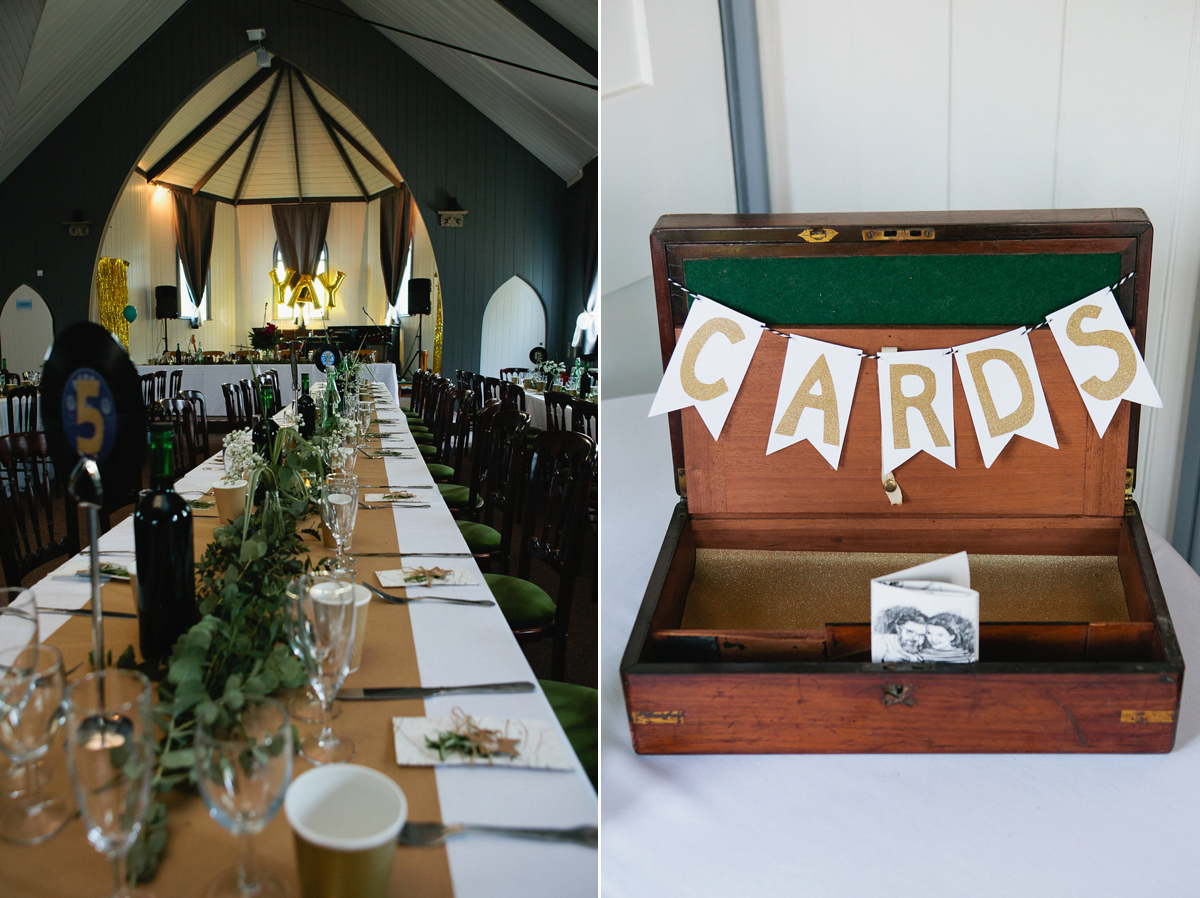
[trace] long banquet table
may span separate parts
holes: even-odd
[[[165,370],[169,379],[171,371],[183,370],[183,389],[197,389],[204,394],[207,414],[211,417],[223,417],[227,415],[222,388],[222,383],[234,383],[273,368],[279,371],[281,398],[283,405],[291,403],[295,396],[292,386],[290,362],[259,362],[252,366],[248,364],[211,364],[171,366],[153,365],[136,366],[139,375]],[[394,402],[398,400],[398,382],[395,364],[390,363],[370,363],[365,366],[373,380],[385,387]],[[298,374],[308,374],[313,385],[324,382],[325,376],[313,363],[298,365]]]
[[[401,768],[395,763],[391,717],[403,715],[449,716],[456,707],[473,716],[548,720],[559,728],[540,688],[531,694],[458,695],[421,701],[343,702],[335,726],[358,744],[353,762],[377,768],[397,780],[410,801],[409,818],[522,826],[573,826],[597,822],[597,796],[577,762],[572,771],[535,771],[477,765],[469,767]],[[451,685],[535,679],[499,608],[427,603],[397,606],[371,601],[361,668],[347,679],[347,686]],[[580,846],[485,836],[464,836],[440,848],[398,847],[391,895],[478,898],[497,896],[580,896],[597,894],[597,852]],[[88,844],[79,819],[42,845],[27,848],[0,844],[0,895],[51,896],[100,895],[109,881],[108,861]],[[214,876],[236,860],[235,838],[210,819],[199,796],[173,793],[168,796],[170,843],[157,877],[148,887],[160,897],[200,895]],[[435,487],[430,489],[431,507],[359,511],[351,551],[466,552],[465,543]],[[35,586],[39,605],[66,608],[90,606],[90,586],[74,572],[86,567],[86,556],[76,556]],[[67,669],[86,659],[91,643],[91,618],[42,613],[42,639],[62,648]],[[433,485],[427,469],[415,450],[409,458],[357,459],[360,484]],[[292,839],[282,811],[256,839],[259,856],[288,875],[298,896]],[[176,489],[191,499],[205,492],[220,475],[220,462],[213,458],[179,480]],[[105,618],[105,645],[115,656],[138,639],[135,620]],[[47,792],[71,795],[60,734],[48,757]],[[124,520],[101,538],[101,551],[126,552],[133,547],[132,519]],[[103,588],[104,610],[136,610],[129,585],[110,581]],[[215,508],[194,512],[198,559],[217,522]],[[359,580],[371,578],[375,570],[399,568],[402,559],[358,557]],[[479,585],[454,587],[455,596],[490,597],[472,558],[454,558],[472,570]],[[392,399],[379,399],[380,415],[394,418],[388,430],[408,430]],[[313,560],[331,554],[307,536]],[[311,766],[297,754],[295,775]],[[410,436],[381,444],[408,447]],[[104,559],[125,564],[131,559],[119,555]],[[313,725],[299,723],[302,734]]]
[[[1185,677],[1175,749],[1167,755],[943,754],[905,755],[637,755],[633,748],[617,669],[676,502],[666,415],[647,418],[652,394],[605,400],[606,441],[602,479],[603,527],[602,718],[604,771],[602,895],[613,897],[658,895],[721,896],[740,894],[838,896],[972,896],[976,898],[1194,896],[1200,893],[1195,859],[1200,827],[1200,705],[1194,677]],[[1151,531],[1151,547],[1185,659],[1194,662],[1200,653],[1200,578],[1165,540]]]

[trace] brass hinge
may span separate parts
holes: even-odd
[[[686,480],[686,468],[676,468],[677,492],[682,499],[687,499]]]
[[[935,229],[924,227],[894,227],[892,228],[871,228],[862,230],[862,240],[867,241],[896,241],[919,240],[935,240]]]
[[[806,228],[799,232],[798,236],[806,242],[811,243],[826,243],[831,241],[839,232],[830,228]]]
[[[664,710],[660,711],[632,711],[632,720],[635,725],[647,725],[680,724],[684,723],[684,712],[680,710]]]
[[[1133,495],[1136,477],[1136,472],[1135,468],[1130,467],[1126,469],[1124,493],[1125,507],[1126,514],[1132,514],[1133,510]]]

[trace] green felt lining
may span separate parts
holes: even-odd
[[[982,325],[1013,326],[1038,324],[1047,314],[1121,280],[1121,256],[1117,253],[826,256],[693,259],[684,261],[686,288],[771,325]]]

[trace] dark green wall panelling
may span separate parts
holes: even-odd
[[[304,69],[350,106],[382,143],[411,188],[434,244],[445,306],[443,371],[478,366],[483,310],[492,293],[515,273],[531,284],[546,305],[549,349],[563,358],[577,312],[566,298],[567,189],[564,182],[487,118],[368,25],[284,0],[191,0],[81,104],[0,186],[0,302],[24,281],[39,291],[53,310],[57,329],[87,317],[90,282],[103,226],[127,174],[158,128],[201,84],[247,49],[246,28],[265,27],[268,48]],[[463,229],[439,228],[436,213],[448,195],[469,211]],[[93,225],[88,238],[67,238],[64,225],[78,208]]]

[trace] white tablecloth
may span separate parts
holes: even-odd
[[[1200,895],[1200,705],[1193,682],[1186,677],[1176,747],[1169,755],[943,755],[640,756],[633,753],[619,679],[619,663],[675,502],[666,416],[647,418],[651,395],[604,401],[606,444],[602,465],[602,772],[603,816],[602,894],[607,898],[677,895],[699,898],[748,893],[769,895],[1021,898],[1192,896]],[[1200,658],[1200,578],[1161,537],[1151,533],[1152,548],[1185,658]]]
[[[171,372],[183,367],[183,389],[198,389],[204,394],[207,413],[210,417],[226,417],[224,396],[221,387],[223,383],[233,383],[254,377],[251,365],[215,365],[156,366],[137,366],[137,372],[141,375],[161,370],[167,371],[168,381]],[[253,369],[260,373],[275,367],[279,373],[282,403],[287,405],[295,398],[292,383],[290,363],[284,362],[256,363]],[[391,363],[372,363],[365,366],[375,380],[385,386],[394,401],[398,401],[398,383],[395,365]],[[311,384],[323,383],[327,377],[312,364],[301,364],[298,373],[309,375]]]

